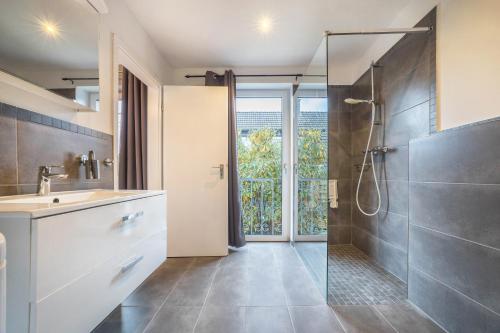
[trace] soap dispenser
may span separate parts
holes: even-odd
[[[93,150],[90,150],[88,155],[88,159],[85,166],[86,172],[86,178],[89,179],[100,179],[99,159],[98,161]]]

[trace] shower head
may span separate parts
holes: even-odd
[[[355,104],[366,103],[371,104],[375,102],[371,100],[365,100],[349,98],[346,98],[344,101],[345,103],[355,105]]]

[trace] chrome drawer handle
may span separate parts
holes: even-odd
[[[121,266],[121,272],[124,273],[131,269],[132,268],[141,261],[143,260],[144,256],[139,256],[134,258],[133,258],[127,263]]]
[[[124,216],[122,218],[122,222],[121,220],[122,225],[126,225],[135,221],[135,219],[144,215],[144,212],[142,211],[140,211],[138,212]]]

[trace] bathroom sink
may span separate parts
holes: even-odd
[[[102,190],[104,191],[73,192],[66,192],[52,193],[51,195],[45,196],[32,195],[22,196],[18,198],[4,200],[0,200],[0,204],[67,204],[93,201],[117,198],[133,195],[134,193]]]

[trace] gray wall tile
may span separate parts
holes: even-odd
[[[500,207],[499,203],[500,193],[500,185],[451,184],[445,183],[418,183],[410,182],[410,219],[411,223],[470,240],[500,249]]]
[[[492,333],[500,332],[500,316],[489,310],[476,302],[422,273],[410,268],[409,275],[409,300],[421,309],[449,332],[458,333],[469,333],[473,332]]]
[[[328,208],[328,222],[330,226],[339,225],[349,226],[351,223],[351,204],[350,200],[348,201],[339,201],[338,208],[332,209],[334,208]]]
[[[79,128],[76,125],[33,112],[5,104],[0,103],[0,156],[0,186],[4,189],[0,191],[0,195],[26,194],[35,193],[37,189],[40,166],[47,165],[64,164],[65,172],[69,174],[69,178],[65,180],[53,180],[52,191],[104,188],[113,188],[113,168],[101,165],[101,180],[85,180],[84,168],[80,166],[77,157],[93,148],[99,160],[113,157],[112,136],[93,130],[88,129],[93,136],[81,135],[71,131],[71,127]]]
[[[470,242],[462,240],[426,229],[412,225],[410,225],[409,265],[422,271],[466,295],[496,312],[500,312],[500,250],[493,249]]]
[[[383,137],[385,145],[392,147],[395,146],[408,145],[409,140],[429,135],[429,102],[426,101],[403,112],[387,116],[384,120],[385,129],[383,133],[384,137]]]
[[[398,278],[403,281],[407,282],[407,252],[391,245],[391,244],[380,239],[378,241],[378,249],[376,261],[382,267],[387,271],[391,273]]]
[[[390,152],[384,155],[382,159],[378,158],[375,163],[376,167],[377,174],[379,179],[396,180],[401,180],[408,181],[408,145],[402,146],[390,147],[395,150]]]
[[[332,225],[328,226],[328,244],[331,245],[347,244],[351,244],[351,226],[349,225],[345,226],[341,225]]]
[[[0,185],[0,196],[4,196],[15,195],[17,194],[17,186],[13,185]]]
[[[354,226],[352,228],[352,244],[363,251],[369,256],[374,259],[378,257],[378,238],[367,232]]]
[[[380,183],[380,188],[382,204],[381,203],[382,210],[388,211],[402,215],[408,215],[408,187],[409,185],[407,181],[391,180],[385,180]]]
[[[0,103],[0,156],[1,154],[0,163],[0,185],[13,185],[17,184],[17,122],[15,113],[12,109],[13,107]]]
[[[444,131],[426,138],[415,140],[410,143],[410,181],[429,182],[471,183],[482,184],[500,184],[500,168],[498,164],[500,157],[500,150],[498,146],[500,139],[500,119],[495,119],[487,122]]]
[[[406,216],[393,213],[389,212],[381,211],[378,215],[378,237],[383,240],[400,249],[406,252],[407,251],[408,229],[408,217]]]
[[[420,64],[407,75],[401,75],[401,77],[393,77],[390,85],[385,85],[382,92],[383,100],[387,114],[394,114],[405,111],[430,99],[430,64],[425,62]]]
[[[18,122],[18,136],[19,184],[37,184],[38,180],[39,167],[45,165],[63,164],[65,167],[65,172],[69,174],[69,180],[54,181],[54,184],[73,184],[70,189],[80,189],[79,184],[86,181],[84,174],[84,168],[80,166],[77,157],[83,153],[88,153],[88,150],[93,149],[98,159],[102,160],[107,157],[112,158],[112,144],[111,142],[51,127],[37,125],[30,122]],[[113,174],[112,168],[101,166],[101,181],[92,183],[98,186],[105,184],[108,186],[112,184]]]
[[[361,213],[355,203],[354,205],[352,215],[352,225],[367,232],[368,232],[374,236],[378,236],[378,216],[367,216]],[[361,207],[364,209],[366,207]]]

